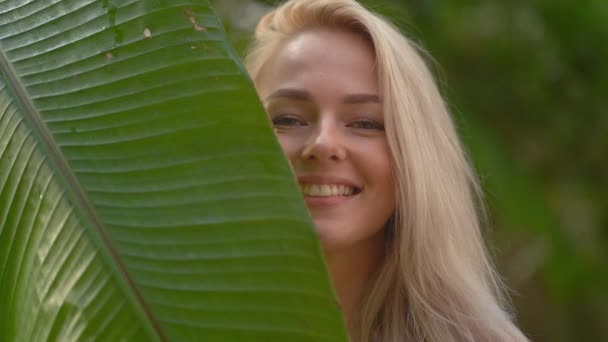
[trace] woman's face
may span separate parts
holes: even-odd
[[[369,44],[356,34],[344,31],[310,30],[299,34],[287,42],[262,69],[256,87],[270,116],[280,143],[293,168],[320,238],[327,252],[372,243],[380,243],[384,237],[380,232],[395,208],[394,186],[390,154],[384,129],[384,117],[375,69],[375,57]]]

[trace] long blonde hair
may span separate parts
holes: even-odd
[[[255,40],[244,63],[255,82],[262,68],[285,42],[298,33],[313,28],[343,29],[364,35],[374,49],[385,117],[387,139],[391,150],[396,188],[396,211],[387,232],[389,236],[386,254],[375,278],[370,280],[369,293],[362,301],[358,321],[360,340],[368,341],[527,341],[510,317],[499,279],[487,254],[481,233],[481,220],[484,216],[479,186],[458,138],[455,127],[419,48],[384,19],[370,12],[353,0],[290,0],[264,16],[256,29]]]

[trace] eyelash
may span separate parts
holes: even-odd
[[[284,115],[278,115],[271,119],[274,126],[290,127],[297,126],[309,126],[306,122],[296,117],[286,114]],[[374,120],[362,119],[351,122],[346,126],[358,129],[371,130],[377,130],[384,131],[384,125],[381,123]]]
[[[289,115],[278,115],[272,118],[272,122],[274,126],[306,126],[307,124],[303,121],[293,116]]]
[[[361,119],[363,120],[358,120],[353,122],[348,125],[350,127],[362,129],[371,129],[384,131],[384,125],[381,123],[373,120],[365,119]]]

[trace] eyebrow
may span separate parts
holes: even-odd
[[[274,98],[287,98],[295,100],[312,102],[312,97],[310,93],[304,90],[284,88],[285,89],[280,89],[274,92],[264,99],[267,101]],[[341,97],[340,101],[345,104],[356,104],[372,102],[375,103],[380,103],[380,99],[378,95],[372,94],[360,93],[362,94],[351,94],[345,95]]]
[[[341,100],[342,103],[349,104],[367,103],[369,102],[380,103],[380,99],[378,95],[372,94],[350,94],[342,97]]]
[[[312,101],[312,96],[307,91],[292,89],[284,88],[286,89],[280,89],[274,92],[268,96],[265,100],[269,100],[275,98],[286,98],[303,101]]]

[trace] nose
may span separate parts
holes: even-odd
[[[346,159],[346,150],[340,132],[339,128],[336,123],[326,120],[320,120],[316,127],[312,130],[310,135],[307,139],[301,154],[302,159],[307,160],[330,161],[338,161]]]

